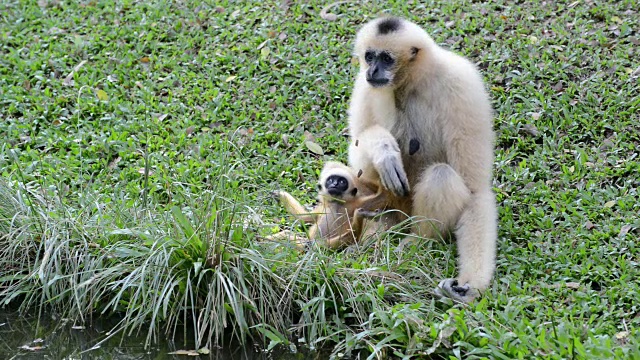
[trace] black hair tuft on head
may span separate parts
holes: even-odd
[[[378,23],[378,30],[379,34],[384,35],[393,32],[397,31],[401,26],[401,22],[399,18],[394,17],[390,17],[384,19]]]

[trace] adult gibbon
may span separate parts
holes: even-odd
[[[379,214],[381,210],[390,206],[387,192],[379,184],[365,180],[361,180],[353,170],[342,163],[334,162],[327,162],[321,172],[318,186],[319,194],[318,199],[320,203],[310,212],[291,195],[283,190],[275,193],[288,212],[292,214],[302,221],[312,225],[308,231],[309,239],[301,238],[291,231],[284,230],[267,238],[270,240],[293,240],[298,248],[304,249],[310,240],[315,240],[330,248],[336,249],[357,242],[365,231],[378,228],[369,219]]]
[[[351,138],[349,150],[349,165],[354,169],[363,171],[362,178],[379,182],[395,196],[411,206],[410,215],[425,219],[413,225],[412,232],[416,235],[432,238],[444,232],[453,231],[457,242],[459,275],[456,279],[441,280],[436,292],[467,303],[489,286],[495,267],[497,227],[497,214],[495,196],[492,190],[492,174],[494,134],[492,127],[492,108],[480,74],[474,65],[464,58],[438,46],[424,30],[414,23],[395,17],[383,17],[371,21],[363,26],[356,35],[355,52],[359,59],[360,70],[355,83],[349,110],[349,127]]]

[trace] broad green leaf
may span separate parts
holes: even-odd
[[[103,101],[107,101],[109,98],[107,94],[104,90],[98,89],[96,92],[96,94],[99,100]]]
[[[308,149],[312,152],[319,155],[324,155],[324,152],[321,146],[314,142],[310,141],[305,141],[305,144]]]

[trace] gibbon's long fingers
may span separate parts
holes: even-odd
[[[374,166],[378,172],[381,181],[384,187],[393,192],[397,196],[405,196],[409,195],[410,188],[408,179],[401,160],[400,154],[387,153],[382,155],[379,159],[374,159]]]
[[[378,210],[374,210],[370,211],[368,210],[364,210],[361,208],[357,209],[356,210],[356,216],[369,219],[373,218],[381,214],[382,212]]]
[[[410,190],[409,188],[409,184],[406,173],[405,172],[403,168],[400,168],[401,173],[398,172],[398,169],[396,169],[396,174],[398,178],[399,179],[400,179],[403,190],[403,195],[405,196],[409,195]]]
[[[281,202],[288,212],[290,213],[300,220],[306,223],[311,223],[315,222],[317,215],[309,212],[306,208],[302,205],[290,194],[284,191],[277,191],[277,195],[278,195]]]

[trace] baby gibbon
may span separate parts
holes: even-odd
[[[497,214],[495,196],[492,190],[492,176],[494,137],[492,107],[481,76],[474,65],[466,59],[438,46],[424,30],[414,23],[395,17],[384,17],[370,21],[358,31],[355,42],[355,53],[359,59],[360,69],[355,82],[349,109],[349,127],[351,139],[349,150],[349,165],[354,169],[363,171],[362,179],[380,183],[401,203],[410,204],[410,215],[423,219],[415,223],[411,231],[416,235],[431,238],[453,230],[458,246],[458,278],[441,280],[437,291],[459,301],[468,302],[489,286],[495,267],[497,228]]]
[[[324,245],[330,248],[335,249],[352,244],[361,238],[363,230],[369,227],[369,219],[377,215],[388,206],[387,193],[379,184],[359,178],[353,170],[345,165],[337,162],[327,162],[321,172],[318,186],[319,194],[318,199],[319,203],[313,210],[309,211],[290,194],[284,191],[277,191],[276,194],[281,202],[289,212],[305,223],[312,224],[308,231],[309,239],[301,239],[290,231],[286,230],[270,236],[270,240],[286,239],[295,241],[297,247],[302,249],[312,240],[320,241]]]

